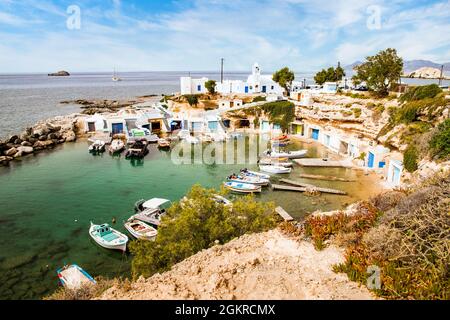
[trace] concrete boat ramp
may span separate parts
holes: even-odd
[[[333,160],[318,158],[306,158],[304,159],[298,159],[292,160],[296,163],[301,166],[308,167],[326,167],[345,168],[350,168],[352,167],[352,163],[350,161],[346,160]]]
[[[343,191],[328,188],[324,188],[313,185],[298,182],[286,179],[282,179],[279,181],[288,185],[283,185],[273,184],[272,186],[273,190],[291,191],[300,192],[317,191],[323,193],[333,194],[340,195],[347,195],[347,193]]]

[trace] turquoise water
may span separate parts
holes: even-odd
[[[106,154],[102,156],[93,156],[87,153],[87,142],[61,145],[55,150],[24,158],[21,163],[14,163],[9,167],[0,169],[0,299],[36,299],[50,293],[59,286],[55,271],[66,263],[77,263],[94,276],[129,276],[131,257],[120,253],[102,249],[93,243],[88,236],[89,221],[97,223],[110,222],[116,217],[116,229],[125,232],[122,224],[133,212],[135,200],[162,197],[175,201],[183,197],[193,184],[198,183],[206,187],[219,187],[227,175],[240,169],[243,165],[175,165],[171,162],[170,153],[160,151],[152,145],[150,153],[142,163],[131,162],[119,157],[114,158]],[[289,179],[300,180],[297,175],[303,172],[359,178],[357,183],[328,182],[324,181],[303,181],[348,191],[350,196],[323,195],[319,197],[309,197],[298,193],[265,191],[256,197],[261,200],[276,202],[298,219],[318,209],[327,210],[338,209],[356,200],[366,198],[377,189],[372,178],[351,170],[343,169],[304,169],[297,167],[290,175]],[[292,149],[309,148],[309,156],[323,156],[327,153],[321,146],[295,144]],[[256,170],[256,165],[248,168]]]

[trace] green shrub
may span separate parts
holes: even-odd
[[[184,95],[184,98],[185,96],[187,102],[188,102],[190,106],[197,106],[199,102],[199,96],[197,95]]]
[[[439,125],[436,132],[433,136],[430,142],[430,146],[432,150],[433,156],[437,156],[439,158],[447,159],[450,154],[450,119],[447,119]]]
[[[355,117],[355,118],[359,118],[360,117],[362,112],[360,108],[353,108],[352,110]]]
[[[266,97],[262,96],[258,96],[254,98],[253,99],[252,101],[253,103],[258,102],[262,102],[266,101]]]
[[[399,99],[400,102],[408,102],[420,100],[428,98],[433,98],[437,96],[438,94],[442,93],[442,89],[436,84],[430,84],[432,85],[419,86],[410,88],[407,92],[401,95]]]
[[[216,81],[212,80],[209,80],[205,82],[205,87],[208,91],[209,93],[214,95],[217,92],[215,91],[216,85]]]
[[[405,123],[407,124],[417,120],[418,115],[419,111],[419,107],[417,104],[411,103],[413,104],[407,104],[398,110],[397,114],[398,120],[397,122]]]
[[[418,152],[415,146],[410,144],[406,150],[405,149],[403,161],[404,166],[407,171],[412,173],[418,169]]]
[[[289,130],[290,123],[295,119],[295,105],[288,101],[277,101],[275,102],[271,102],[264,104],[261,108],[269,117],[270,122],[276,124],[280,125],[283,131],[286,132]]]
[[[200,251],[211,247],[218,243],[222,244],[247,233],[261,232],[273,228],[276,224],[276,217],[274,213],[274,206],[270,203],[256,202],[252,196],[243,197],[234,202],[232,208],[227,207],[214,201],[212,197],[216,192],[212,190],[207,190],[197,185],[192,188],[186,199],[174,204],[168,211],[167,216],[163,218],[162,223],[158,230],[158,235],[155,242],[135,241],[130,244],[130,251],[133,255],[132,266],[132,273],[135,278],[141,275],[148,277],[158,272],[163,272],[169,269],[175,264],[195,254]]]

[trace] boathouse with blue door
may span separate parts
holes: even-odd
[[[374,167],[375,155],[371,152],[369,152],[368,155],[368,166],[369,168],[373,168]]]
[[[124,126],[123,122],[119,122],[121,123],[112,123],[112,134],[119,134],[124,132]]]
[[[320,130],[318,129],[312,129],[312,136],[311,134],[312,139],[316,140],[317,142],[319,139]]]
[[[399,186],[401,183],[401,177],[403,170],[403,165],[402,161],[398,160],[390,160],[389,165],[387,177],[387,182],[392,186]]]

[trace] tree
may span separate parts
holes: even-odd
[[[289,94],[292,83],[293,82],[295,78],[295,74],[287,67],[281,69],[273,74],[273,81],[277,82],[280,86],[284,88],[287,94]]]
[[[212,80],[210,80],[205,83],[205,86],[209,93],[213,95],[217,92],[215,90],[216,86],[216,81]]]
[[[397,51],[389,47],[388,49],[381,51],[376,55],[367,57],[365,62],[355,68],[356,72],[352,79],[355,84],[360,84],[361,82],[365,82],[368,88],[380,96],[387,96],[389,93],[389,88],[396,83],[401,76],[403,68],[403,59],[397,55]]]
[[[266,231],[276,226],[276,218],[273,204],[256,201],[252,196],[243,197],[233,202],[231,207],[215,201],[213,197],[217,192],[213,190],[207,190],[197,185],[191,189],[185,200],[175,203],[169,209],[158,230],[158,235],[155,242],[139,241],[133,241],[129,247],[133,255],[132,266],[133,277],[141,276],[148,277],[158,272],[166,271],[175,264],[202,250],[214,246],[217,242],[223,244],[235,238],[245,234]]]
[[[341,81],[344,76],[345,78],[345,73],[344,69],[340,66],[339,62],[338,65],[336,69],[334,67],[330,67],[327,69],[323,69],[316,74],[314,78],[315,82],[319,85],[323,85],[326,82],[336,82]]]
[[[198,104],[199,100],[197,95],[185,95],[185,97],[190,106],[192,106],[196,107]]]

